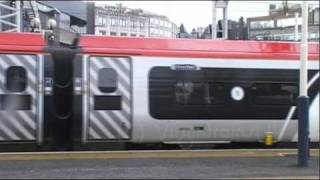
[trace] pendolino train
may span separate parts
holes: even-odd
[[[188,144],[232,142],[263,142],[267,135],[272,135],[275,142],[297,142],[297,97],[299,93],[299,44],[292,42],[230,41],[138,38],[86,36],[77,37],[72,46],[55,41],[54,37],[47,40],[40,34],[24,33],[0,33],[0,142],[1,146],[29,144],[39,147],[48,146],[52,148],[67,147],[74,150],[77,143],[81,148],[97,142],[101,146],[108,146],[112,143],[145,143]],[[309,43],[308,94],[310,98],[310,141],[319,142],[319,43]]]

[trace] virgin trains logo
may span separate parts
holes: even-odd
[[[171,67],[172,70],[187,71],[195,71],[200,70],[200,67],[196,66],[197,65],[187,64],[176,64],[172,66]]]

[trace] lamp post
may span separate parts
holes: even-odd
[[[302,8],[302,35],[301,39],[300,58],[300,95],[298,99],[298,119],[299,117],[298,124],[298,167],[308,167],[309,149],[309,98],[307,92],[308,69],[308,63],[307,65],[308,57],[308,1],[303,1]]]
[[[216,39],[217,30],[216,27],[216,3],[214,0],[212,3],[212,18],[211,33],[212,39]]]
[[[228,4],[229,0],[213,0],[212,3],[212,23],[211,30],[212,28],[211,37],[213,39],[217,39],[217,26],[216,22],[217,10],[218,8],[222,8],[223,12],[223,19],[222,32],[223,36],[222,39],[228,39],[228,15],[227,17],[228,10],[227,12]]]
[[[16,20],[17,28],[17,32],[21,32],[23,31],[23,27],[22,14],[21,1],[19,0],[17,0],[15,1],[16,5]]]
[[[298,37],[299,33],[299,24],[298,23],[299,13],[295,13],[295,31],[294,40],[297,41],[300,39]]]

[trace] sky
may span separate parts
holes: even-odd
[[[105,4],[112,5],[119,3],[129,8],[140,8],[152,12],[166,16],[177,25],[184,24],[186,29],[190,32],[194,28],[200,27],[204,27],[208,26],[211,22],[212,16],[212,1],[94,1],[99,5]],[[228,19],[234,20],[238,20],[242,15],[244,18],[258,16],[263,16],[268,15],[269,3],[281,3],[281,1],[229,1],[228,8]],[[217,13],[218,17],[222,17],[222,11]],[[313,1],[310,3],[318,3],[317,1]],[[302,1],[300,1],[293,1],[298,3]]]

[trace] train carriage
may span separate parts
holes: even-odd
[[[76,141],[85,145],[94,142],[106,143],[113,142],[186,144],[199,143],[238,142],[258,142],[263,140],[267,134],[272,134],[277,142],[297,142],[297,110],[296,103],[299,92],[299,44],[292,42],[225,41],[172,39],[132,38],[89,36],[81,36],[77,46],[55,45],[44,40],[41,35],[24,33],[0,33],[0,142],[11,143],[31,142],[41,146],[49,142],[54,146],[72,146]],[[319,143],[319,43],[310,43],[309,48],[308,94],[310,98],[310,140]]]

